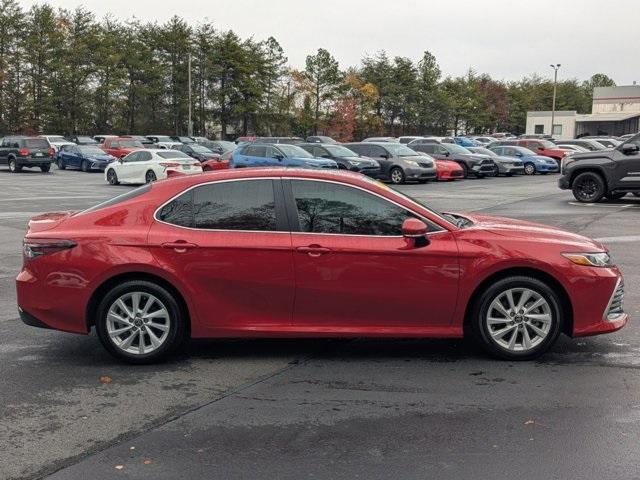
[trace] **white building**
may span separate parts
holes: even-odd
[[[555,111],[553,133],[551,127],[551,111],[527,111],[526,134],[551,134],[555,138],[571,138],[588,135],[609,135],[618,136],[623,134],[640,132],[640,86],[635,84],[630,86],[610,87],[598,87],[593,90],[592,114],[579,114],[575,111]]]

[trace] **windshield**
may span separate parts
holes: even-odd
[[[82,154],[89,155],[105,155],[105,152],[101,149],[97,147],[91,146],[79,146],[78,149]]]
[[[470,150],[475,153],[487,155],[492,156],[496,156],[498,155],[494,152],[488,149],[480,147],[475,147],[471,149]]]
[[[121,148],[143,148],[143,146],[141,142],[134,140],[121,140],[120,139],[119,144]]]
[[[546,148],[556,148],[556,144],[548,140],[539,140],[539,141],[545,149]]]
[[[385,146],[386,149],[395,156],[405,157],[416,156],[421,155],[410,148],[404,145],[400,144],[395,144],[391,143]]]
[[[336,145],[331,145],[333,146],[328,146],[324,147],[330,154],[336,157],[356,157],[360,155],[351,150],[345,147]]]
[[[49,145],[45,139],[31,138],[33,139],[28,139],[24,140],[24,146],[27,148],[39,148],[44,149],[49,148]]]
[[[79,142],[88,143],[97,143],[95,140],[90,137],[77,137],[77,139]]]
[[[159,151],[158,150],[157,155],[164,159],[192,159],[188,155],[182,152],[176,151]]]
[[[472,153],[467,149],[458,145],[452,144],[446,144],[445,148],[451,153],[464,154],[468,154]]]
[[[299,147],[293,145],[283,144],[279,144],[278,147],[284,154],[287,157],[313,158],[314,158],[310,153]]]
[[[217,141],[219,142],[215,142],[226,152],[227,151],[234,150],[237,146],[235,143],[227,141]]]

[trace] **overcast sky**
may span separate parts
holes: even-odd
[[[541,0],[460,0],[456,1],[414,0],[377,1],[373,0],[185,0],[180,2],[157,0],[49,0],[51,5],[71,9],[81,5],[102,17],[109,12],[123,19],[135,16],[139,19],[162,22],[176,14],[194,24],[208,19],[220,30],[232,29],[244,38],[251,36],[258,40],[273,36],[281,43],[293,67],[302,67],[306,56],[321,47],[329,50],[344,67],[358,64],[363,56],[384,49],[392,56],[407,56],[417,61],[427,49],[436,56],[444,75],[462,75],[469,67],[498,79],[517,79],[533,73],[552,77],[551,63],[562,63],[559,78],[586,79],[594,73],[607,73],[621,86],[640,79],[637,59],[640,46],[640,5],[638,0]],[[27,8],[39,1],[21,0],[21,4]]]

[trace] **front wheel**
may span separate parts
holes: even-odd
[[[87,171],[88,173],[89,169],[88,163],[86,160],[82,160],[81,165],[81,171],[86,173]]]
[[[472,309],[471,325],[475,339],[485,351],[499,358],[510,360],[530,360],[543,354],[554,344],[560,332],[563,319],[563,312],[560,299],[549,285],[535,278],[524,276],[513,276],[493,283],[484,291]]]
[[[111,169],[107,171],[107,180],[109,184],[114,185],[118,185],[119,181],[116,172],[112,169]]]
[[[536,170],[535,171],[535,167],[533,163],[526,163],[524,166],[524,171],[526,175],[534,175]]]
[[[578,175],[574,180],[572,190],[574,196],[579,202],[588,203],[594,203],[599,201],[604,197],[606,190],[606,186],[603,178],[598,174],[594,172],[585,172]]]
[[[398,167],[394,167],[390,172],[390,178],[392,183],[398,185],[396,184],[401,184],[405,183],[405,175],[402,169]]]
[[[152,282],[141,280],[132,280],[121,284],[112,289],[99,304],[96,320],[96,331],[101,342],[107,351],[117,358],[130,363],[140,364],[157,362],[172,352],[184,340],[186,329],[186,319],[173,295],[164,288]]]
[[[148,170],[145,176],[145,182],[147,183],[151,183],[156,181],[157,179],[155,172],[151,170]]]

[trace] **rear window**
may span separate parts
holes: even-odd
[[[192,158],[190,157],[186,154],[182,152],[177,151],[167,152],[157,151],[157,155],[164,159],[188,159]]]
[[[44,139],[24,139],[26,140],[23,140],[25,148],[40,148],[47,149],[50,147],[49,146],[48,142]]]
[[[146,184],[142,186],[121,195],[115,197],[76,214],[76,216],[97,211],[106,208],[110,207],[145,194],[151,190],[152,184]]]

